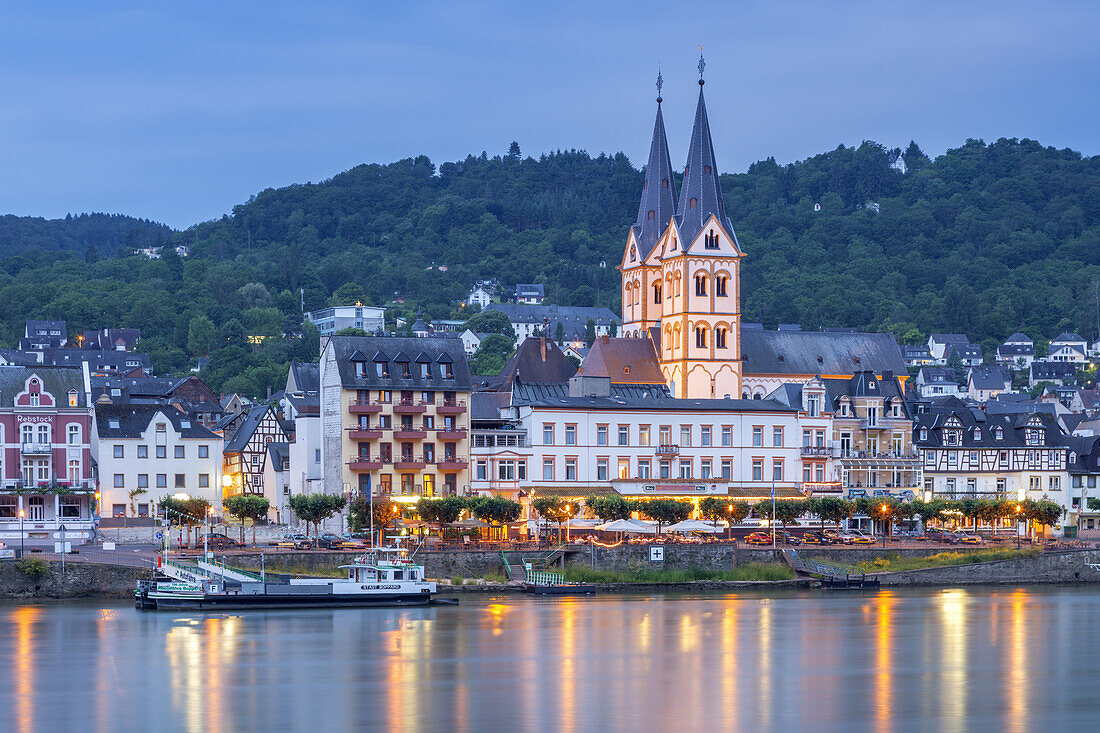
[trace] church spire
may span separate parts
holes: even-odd
[[[641,258],[645,258],[652,250],[676,208],[676,202],[671,163],[661,107],[663,79],[659,71],[657,79],[657,112],[636,223],[633,228]]]
[[[730,236],[734,236],[733,228],[726,214],[716,164],[703,91],[705,62],[701,54],[698,66],[700,76],[699,83],[700,87],[697,107],[677,213],[680,233],[685,244],[692,241],[712,214],[716,216],[721,225],[727,229]]]

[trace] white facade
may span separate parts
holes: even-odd
[[[321,445],[320,414],[309,415],[299,414],[295,420],[294,441],[289,444],[290,465],[287,472],[286,485],[289,491],[279,493],[279,511],[285,523],[287,515],[286,507],[290,495],[304,493],[323,493],[322,489],[323,475],[321,459]]]
[[[491,303],[491,295],[484,287],[478,286],[467,295],[466,302],[468,306],[477,305],[483,309]]]
[[[183,438],[170,419],[158,411],[137,437],[100,436],[98,427],[93,434],[93,451],[97,457],[102,516],[152,516],[153,505],[164,497],[182,493],[209,501],[217,514],[221,515],[222,495],[222,440],[215,435],[201,438]],[[138,490],[146,492],[131,497],[129,492]]]
[[[481,337],[475,332],[467,328],[461,333],[461,338],[465,352],[468,356],[472,356],[476,351],[481,341]]]
[[[474,466],[471,487],[482,488],[564,488],[583,496],[589,490],[608,487],[613,480],[618,490],[631,494],[625,487],[636,483],[639,492],[653,495],[685,493],[684,483],[697,482],[713,485],[706,492],[726,495],[730,489],[746,489],[759,496],[769,495],[773,481],[777,489],[801,489],[802,430],[796,410],[739,410],[693,409],[685,403],[685,409],[642,408],[602,409],[579,409],[572,407],[521,406],[515,409],[526,439],[513,446],[471,447]]]
[[[384,327],[385,308],[359,305],[350,305],[327,308],[306,313],[305,318],[317,327],[320,335],[325,336],[347,328],[358,328],[370,333],[380,330]]]

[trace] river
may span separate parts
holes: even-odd
[[[1025,731],[1088,730],[1100,720],[1100,591],[1089,588],[979,588],[862,592],[795,591],[762,595],[613,595],[545,600],[516,596],[489,598],[463,596],[461,607],[234,612],[214,614],[140,612],[118,603],[7,604],[0,611],[0,729],[22,733],[64,731],[306,731],[318,733],[358,730],[604,730]]]

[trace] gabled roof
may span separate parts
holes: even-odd
[[[577,376],[596,377],[605,377],[616,383],[665,385],[666,380],[660,368],[660,363],[653,344],[649,339],[602,336],[596,339],[577,372]]]
[[[565,398],[570,396],[569,385],[560,383],[536,383],[514,382],[512,389],[512,405],[528,404],[550,399]],[[656,400],[671,398],[671,392],[666,385],[625,384],[611,382],[610,387],[610,397],[631,400]]]
[[[1063,332],[1051,342],[1052,344],[1066,342],[1086,342],[1086,339],[1075,332]]]
[[[903,394],[898,379],[894,377],[878,379],[872,372],[860,372],[847,379],[827,378],[821,380],[826,389],[826,398],[834,411],[840,403],[841,398],[868,397],[881,397],[885,403],[896,401],[902,401],[903,410],[907,408],[902,400]]]
[[[1006,339],[1005,343],[1024,342],[1033,343],[1032,339],[1025,334],[1019,332],[1015,332]]]
[[[492,383],[492,388],[501,391],[509,391],[514,381],[519,380],[527,382],[548,383],[566,383],[577,371],[573,364],[562,352],[552,339],[544,337],[531,337],[524,340],[514,354],[505,365]]]
[[[652,251],[676,209],[676,198],[673,174],[659,97],[658,105],[648,161],[645,170],[642,193],[637,216],[633,229],[639,256],[638,261],[644,261]],[[653,212],[652,219],[649,212]]]
[[[289,460],[289,442],[274,441],[267,444],[268,455],[271,460],[270,464],[274,472],[279,473],[283,471],[284,462]]]
[[[319,392],[319,364],[315,362],[311,363],[292,361],[289,368],[289,373],[293,380],[295,391],[304,393]]]
[[[923,384],[948,384],[957,385],[958,381],[954,367],[938,366],[923,366],[919,368],[917,381]]]
[[[244,449],[260,424],[269,411],[273,411],[273,407],[267,403],[251,407],[232,437],[225,443],[224,452],[238,452]]]
[[[1044,379],[1048,378],[1057,379],[1072,378],[1076,373],[1076,366],[1071,362],[1050,362],[1036,361],[1031,364],[1030,370],[1032,379]]]
[[[700,88],[695,117],[677,210],[677,223],[684,246],[695,239],[708,219],[713,215],[736,243],[736,235],[725,210],[703,91],[703,80],[700,78]]]
[[[962,344],[953,343],[948,345],[945,351],[945,356],[949,357],[953,354],[958,355],[960,359],[981,359],[983,355],[980,346],[968,343]]]
[[[949,407],[914,416],[914,438],[921,447],[935,447],[943,445],[942,431],[945,427],[952,428],[948,423],[958,423],[962,448],[974,447],[999,448],[1026,447],[1026,432],[1028,428],[1039,427],[1044,432],[1043,446],[1064,446],[1068,443],[1057,424],[1055,417],[1047,411],[1035,411],[1012,414],[982,414],[981,410],[957,409]],[[997,439],[998,429],[1002,438]]]
[[[902,375],[907,374],[907,368],[894,336],[889,333],[851,333],[796,331],[771,331],[741,328],[743,374],[851,375],[858,371],[869,370],[878,373],[889,372]]]
[[[544,284],[532,284],[522,283],[516,285],[515,293],[517,297],[544,297]]]

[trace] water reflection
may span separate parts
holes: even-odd
[[[1100,594],[1088,588],[1003,591],[979,589],[838,594],[807,592],[717,597],[606,596],[582,599],[468,599],[458,608],[322,611],[170,616],[91,606],[11,606],[0,611],[0,705],[17,733],[71,729],[113,731],[140,727],[187,731],[392,729],[397,730],[785,729],[911,730],[916,720],[930,730],[1089,728],[1100,710],[1092,691],[1100,681]]]

